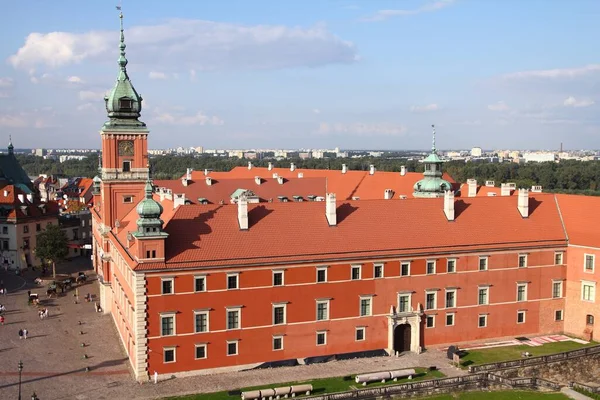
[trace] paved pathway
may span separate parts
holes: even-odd
[[[562,389],[561,387],[561,392],[567,396],[572,399],[579,400],[593,400],[592,398],[582,394],[572,389],[567,387],[563,387]]]

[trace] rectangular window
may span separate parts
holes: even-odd
[[[7,226],[3,226],[2,229],[2,233],[6,235],[7,233],[8,235],[8,228]]]
[[[175,353],[176,349],[174,348],[165,348],[163,349],[164,359],[164,363],[172,363],[176,361],[176,358]]]
[[[5,250],[9,250],[9,241],[7,240],[3,240],[2,243],[2,249]]]
[[[562,281],[554,281],[552,287],[552,297],[555,298],[561,298],[562,296],[563,291],[562,288],[563,284]]]
[[[435,274],[436,272],[436,261],[427,261],[426,266],[426,273],[429,274]]]
[[[456,290],[454,289],[452,290],[446,290],[446,303],[445,307],[448,308],[452,308],[456,307]]]
[[[284,272],[282,271],[273,271],[273,286],[283,286],[284,284]]]
[[[372,298],[370,297],[361,297],[360,302],[360,316],[370,316],[372,313]]]
[[[351,280],[360,280],[361,278],[361,266],[359,265],[355,266],[352,266],[351,269]]]
[[[384,271],[383,273],[384,265],[385,264],[374,264],[374,278],[383,278],[384,276]]]
[[[122,172],[130,172],[131,170],[131,161],[123,161],[122,166]]]
[[[527,267],[527,255],[519,255],[518,258],[518,267],[521,268]]]
[[[426,318],[426,327],[429,328],[434,328],[435,326],[435,316],[433,315],[427,315]]]
[[[201,344],[199,345],[195,345],[195,359],[206,359],[207,357],[207,345],[205,344]]]
[[[327,268],[318,268],[317,271],[317,283],[320,283],[327,282]]]
[[[28,225],[24,225],[23,228],[23,233],[25,234],[29,233],[29,227]]]
[[[41,225],[42,224],[38,223],[36,225],[36,232],[40,232],[41,230]]]
[[[592,272],[594,271],[595,263],[595,255],[585,254],[584,259],[584,271],[587,272]]]
[[[562,321],[563,319],[563,310],[555,310],[555,321]]]
[[[517,284],[517,301],[520,302],[527,301],[527,284]]]
[[[452,273],[456,272],[456,259],[448,259],[447,262],[447,273]]]
[[[454,326],[455,316],[455,314],[453,313],[447,313],[446,316],[446,326]]]
[[[231,356],[238,355],[238,341],[236,340],[234,341],[227,341],[227,356]]]
[[[123,203],[133,203],[133,197],[131,196],[123,196]]]
[[[399,303],[398,312],[402,313],[411,311],[410,310],[410,305],[411,295],[409,294],[401,294],[403,295],[399,295]]]
[[[317,346],[326,344],[327,332],[325,331],[318,331],[316,335],[316,338]]]
[[[410,262],[402,262],[401,265],[401,276],[410,276]]]
[[[204,276],[198,276],[194,278],[194,291],[197,292],[202,292],[206,291],[206,277]]]
[[[488,257],[479,257],[479,269],[480,271],[484,271],[488,269]]]
[[[237,273],[233,273],[231,274],[227,274],[227,289],[229,290],[236,289],[240,288],[238,286],[238,275]]]
[[[195,312],[195,332],[198,333],[208,332],[209,330],[209,312],[207,311],[204,311],[200,312]]]
[[[273,350],[276,351],[283,350],[283,336],[273,336]]]
[[[487,325],[487,315],[479,315],[478,320],[478,327],[481,328],[486,327]]]
[[[286,304],[276,304],[278,305],[273,305],[273,325],[278,325],[287,323],[286,322]]]
[[[518,311],[517,314],[517,324],[520,324],[525,323],[525,311]]]
[[[355,330],[355,341],[364,341],[365,339],[365,327],[357,327]]]
[[[590,314],[586,315],[586,325],[594,325],[594,316]]]
[[[161,336],[170,336],[175,335],[175,316],[173,315],[163,315],[160,317],[161,321]]]
[[[586,301],[595,302],[595,288],[596,284],[594,282],[584,281],[582,283],[582,300]]]
[[[173,278],[164,278],[160,281],[162,281],[162,294],[173,294],[174,290],[173,286],[174,280]]]
[[[318,302],[317,300],[317,305],[316,320],[319,321],[324,320],[328,320],[329,318],[329,300],[319,300]]]
[[[425,309],[427,310],[431,310],[436,309],[437,297],[437,292],[426,292],[426,305]]]
[[[489,300],[488,297],[489,288],[487,287],[483,287],[485,288],[479,288],[478,293],[478,304],[481,305],[487,305]]]
[[[238,309],[227,309],[227,329],[229,330],[236,329],[240,329],[240,317],[241,311],[238,307]]]
[[[561,252],[556,252],[554,261],[555,265],[562,265],[563,263],[563,253]]]

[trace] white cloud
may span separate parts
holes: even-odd
[[[321,122],[316,133],[323,135],[343,135],[348,134],[354,136],[401,136],[405,134],[407,130],[405,126],[395,124],[383,123],[333,123]]]
[[[211,116],[205,115],[200,111],[193,115],[187,115],[168,113],[160,113],[155,116],[152,120],[156,123],[175,125],[191,126],[192,125],[212,125],[216,126],[223,125],[224,121],[217,116]]]
[[[321,110],[316,108],[311,111],[316,114],[320,114],[321,112]]]
[[[410,107],[410,111],[413,112],[417,112],[415,113],[422,112],[435,111],[439,109],[438,105],[434,103],[422,106],[418,106],[414,105]]]
[[[510,79],[542,78],[552,79],[567,78],[574,78],[587,75],[596,72],[600,72],[600,64],[592,64],[581,67],[559,69],[537,70],[518,72],[504,75],[505,78]]]
[[[127,45],[136,49],[134,63],[151,65],[155,67],[173,68],[173,58],[178,60],[177,65],[197,70],[237,68],[270,69],[305,66],[317,66],[335,63],[352,63],[358,59],[354,45],[335,36],[322,24],[307,28],[278,25],[257,25],[249,26],[227,23],[185,19],[172,19],[160,24],[131,27],[126,32]],[[84,33],[58,32],[29,34],[21,48],[7,59],[14,68],[29,69],[38,65],[53,67],[82,63],[87,60],[113,60],[118,43],[114,31],[92,31]]]
[[[418,8],[414,9],[391,9],[381,10],[377,11],[373,16],[367,17],[362,20],[366,21],[380,21],[385,20],[392,17],[401,16],[406,16],[419,14],[424,13],[437,11],[453,4],[455,0],[439,0],[437,1],[428,3]]]
[[[0,77],[0,87],[12,87],[14,82],[12,78],[8,77]]]
[[[32,111],[24,112],[18,112],[12,113],[8,112],[0,113],[0,127],[11,128],[30,128],[41,129],[58,126],[56,121],[54,112],[49,108],[44,109],[36,109]]]
[[[488,110],[493,111],[497,111],[501,112],[510,110],[510,107],[503,101],[498,101],[498,102],[487,106]]]
[[[81,77],[76,76],[70,76],[66,79],[68,83],[81,84],[85,82],[80,78]]]
[[[163,72],[151,71],[148,75],[150,79],[157,80],[163,80],[167,79],[167,75]]]
[[[95,103],[87,102],[88,103],[81,104],[77,106],[77,110],[80,111],[91,111],[95,112],[99,111],[99,108],[96,106],[99,104]]]
[[[196,80],[196,71],[194,69],[190,69],[189,73],[190,75],[190,81],[195,82]]]
[[[83,91],[79,91],[79,98],[82,100],[90,100],[103,101],[106,91],[101,91],[81,90]]]
[[[572,96],[571,96],[564,100],[563,105],[566,107],[575,107],[573,108],[587,107],[592,105],[596,103],[593,100],[589,99],[582,99],[578,100],[576,99]]]

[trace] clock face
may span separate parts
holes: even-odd
[[[120,141],[118,145],[119,153],[120,156],[130,156],[134,155],[134,145],[132,141],[131,141],[125,140],[127,141]]]

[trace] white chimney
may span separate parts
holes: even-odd
[[[473,179],[467,179],[468,191],[468,197],[475,197],[477,193],[477,180]]]
[[[531,191],[531,192],[536,193],[542,193],[543,189],[542,191],[542,186],[540,185],[534,185],[536,186],[532,186]]]
[[[268,165],[268,169],[270,172],[273,168],[273,166],[272,162],[269,162]]]
[[[347,166],[346,164],[342,164],[342,174],[345,174],[347,171]]]
[[[248,170],[251,170],[252,168],[252,162],[248,162]]]
[[[405,166],[401,166],[400,174],[401,176],[405,176],[406,174],[406,168]]]
[[[298,178],[303,178],[303,173],[301,172],[298,173]]]
[[[449,190],[444,192],[444,212],[446,217],[448,221],[453,221],[455,218],[454,196],[454,193]]]
[[[374,174],[376,170],[375,166],[374,165],[370,165],[369,168],[369,173],[370,175],[374,175]]]
[[[272,177],[274,178],[272,179],[277,179],[279,175],[277,174],[279,173],[273,173]]]
[[[511,189],[510,184],[506,183],[502,183],[501,186],[501,196],[510,196],[511,192]]]
[[[238,198],[237,204],[238,206],[238,221],[240,230],[248,230],[248,203],[247,198],[245,194],[241,194]]]
[[[188,181],[187,177],[183,177],[181,180],[183,186],[188,186],[189,181]]]
[[[212,178],[210,177],[206,177],[205,180],[207,185],[210,186],[212,185]]]
[[[518,192],[518,210],[523,218],[528,218],[529,214],[529,191],[526,189],[519,189]]]
[[[384,194],[384,199],[388,200],[393,198],[394,192],[392,189],[385,189]]]
[[[336,197],[335,193],[329,193],[327,194],[326,195],[326,216],[329,226],[335,226],[337,223],[336,206],[337,208],[336,201]]]
[[[174,208],[175,208],[181,205],[185,205],[185,203],[186,199],[185,194],[175,194],[174,197],[174,202],[173,204]]]
[[[296,167],[294,163],[291,163],[290,167],[290,171],[293,171],[291,172],[295,171]]]
[[[191,181],[192,179],[192,173],[193,169],[191,168],[187,168],[186,173],[186,179]]]
[[[277,181],[280,185],[284,183],[284,178],[280,176],[278,176],[277,179]]]
[[[261,185],[262,181],[261,177],[257,176],[255,176],[254,180],[256,181],[254,182],[258,185]]]
[[[209,174],[210,170],[208,169],[204,169],[204,175],[207,176]]]

